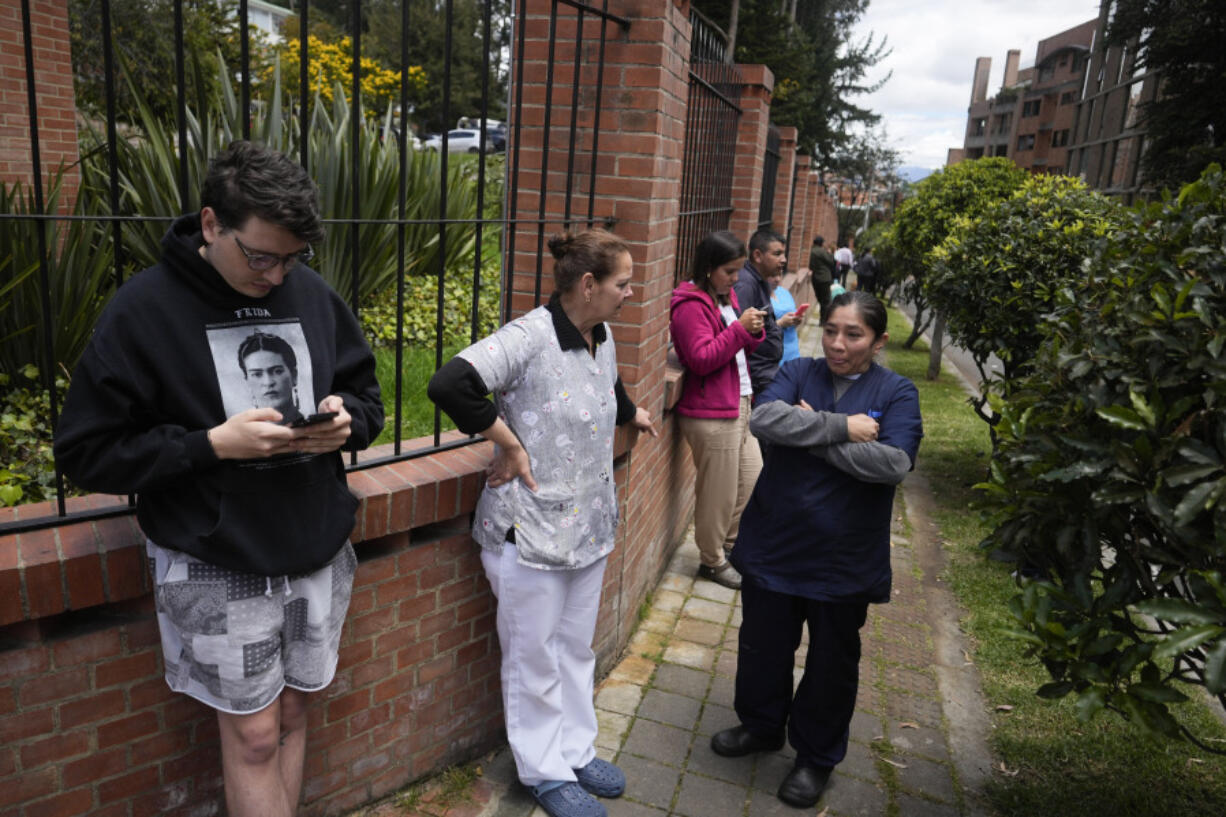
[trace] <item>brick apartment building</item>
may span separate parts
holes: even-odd
[[[1001,89],[992,98],[987,96],[988,77],[991,67],[991,57],[977,58],[963,148],[950,150],[948,163],[988,156],[1006,156],[1022,167],[1035,173],[1064,173],[1076,114],[1098,22],[1091,20],[1045,39],[1038,43],[1033,66],[1019,70],[1020,50],[1014,49],[1007,53]]]
[[[1006,156],[1030,172],[1077,175],[1093,188],[1131,203],[1140,191],[1139,162],[1144,142],[1138,106],[1153,98],[1158,84],[1156,74],[1138,68],[1136,45],[1104,47],[1105,32],[1114,10],[1113,0],[1103,0],[1098,17],[1038,42],[1033,67],[1019,69],[1020,49],[1007,52],[1002,88],[992,98],[987,96],[991,58],[979,57],[976,62],[963,147],[950,149],[947,164],[989,156]]]

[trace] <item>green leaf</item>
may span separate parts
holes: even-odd
[[[1159,703],[1180,703],[1188,700],[1187,696],[1177,690],[1162,684],[1152,684],[1142,682],[1129,685],[1127,692],[1143,700]]]
[[[1212,695],[1220,695],[1226,692],[1226,639],[1219,641],[1207,650],[1205,665],[1205,687]]]
[[[1183,599],[1167,598],[1160,599],[1148,599],[1134,605],[1137,611],[1163,621],[1169,621],[1181,624],[1223,624],[1221,613],[1192,603]]]
[[[1182,628],[1164,637],[1155,648],[1152,657],[1153,661],[1161,661],[1168,660],[1198,647],[1206,642],[1216,638],[1226,631],[1224,627],[1216,625],[1200,625]]]
[[[0,485],[0,504],[7,506],[16,506],[21,500],[24,493],[21,487],[14,485]]]
[[[1074,690],[1074,684],[1069,681],[1059,681],[1057,682],[1050,682],[1041,686],[1035,693],[1040,697],[1046,699],[1058,699],[1063,697]]]
[[[1213,496],[1217,491],[1222,480],[1217,482],[1206,482],[1197,485],[1187,491],[1174,510],[1174,520],[1176,524],[1182,526],[1191,523],[1195,517],[1208,508],[1212,503]]]
[[[1142,419],[1134,410],[1121,406],[1111,406],[1096,409],[1096,414],[1113,425],[1128,429],[1139,430],[1145,430],[1146,426]]]
[[[1087,722],[1099,711],[1105,706],[1106,696],[1103,687],[1091,686],[1080,694],[1075,704],[1075,712],[1079,721]]]
[[[1161,472],[1164,479],[1170,486],[1178,486],[1199,480],[1222,469],[1219,465],[1185,465],[1170,468]]]
[[[1136,391],[1130,391],[1130,399],[1133,407],[1137,414],[1144,422],[1147,427],[1152,428],[1156,425],[1155,413],[1142,394]]]

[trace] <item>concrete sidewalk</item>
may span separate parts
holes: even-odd
[[[939,577],[944,564],[939,535],[928,514],[933,502],[921,467],[909,476],[898,495],[892,528],[893,597],[890,604],[871,606],[864,630],[859,692],[848,754],[815,809],[803,812],[783,804],[774,794],[795,757],[791,749],[733,760],[715,755],[708,744],[713,733],[738,723],[732,707],[737,659],[737,628],[741,618],[740,594],[695,576],[700,561],[691,534],[674,555],[622,660],[597,689],[598,753],[624,768],[629,782],[624,798],[603,801],[613,817],[765,817],[769,815],[897,815],[901,817],[977,817],[987,813],[980,794],[992,767],[986,743],[988,720],[976,672],[960,639],[957,605]],[[508,749],[481,763],[483,773],[461,803],[432,807],[428,793],[414,810],[365,811],[381,817],[419,813],[462,817],[546,817],[517,780]],[[821,354],[817,330],[809,324],[802,333],[802,352]]]

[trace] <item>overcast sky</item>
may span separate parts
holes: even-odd
[[[878,79],[892,69],[892,78],[874,95],[856,98],[855,102],[881,114],[891,143],[902,154],[902,164],[935,169],[944,165],[949,148],[962,146],[976,57],[985,56],[992,59],[988,90],[990,96],[1000,88],[1006,52],[1013,48],[1021,50],[1020,67],[1032,66],[1038,41],[1098,17],[1099,0],[979,0],[872,0],[856,31],[861,39],[870,32],[886,36],[893,53],[879,64],[873,76]]]

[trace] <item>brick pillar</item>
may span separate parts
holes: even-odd
[[[747,242],[757,226],[761,193],[764,159],[774,78],[772,72],[765,65],[737,65],[743,79],[740,98],[741,116],[737,134],[732,192],[733,211],[730,217],[729,230]]]
[[[651,411],[662,434],[658,440],[644,435],[615,468],[623,512],[618,545],[608,564],[595,647],[603,669],[611,665],[635,625],[639,604],[657,580],[692,513],[692,468],[683,442],[663,410],[670,296],[673,280],[687,92],[690,33],[688,0],[611,0],[608,12],[631,20],[629,30],[608,24],[598,142],[592,151],[600,34],[598,18],[585,14],[576,140],[579,147],[572,174],[567,176],[576,18],[574,10],[559,3],[552,101],[546,143],[545,110],[550,1],[528,0],[525,21],[523,106],[519,136],[519,196],[510,215],[518,219],[538,219],[542,171],[547,166],[544,238],[563,228],[566,184],[576,192],[572,214],[575,230],[585,228],[590,170],[595,156],[594,215],[597,225],[611,217],[614,232],[628,242],[634,262],[633,294],[613,326],[620,374],[631,398]],[[538,261],[543,275],[542,300],[552,291],[552,259],[538,240],[539,226],[525,223],[518,230],[511,264],[512,314],[521,314],[538,304],[534,294]],[[510,137],[516,139],[516,88],[512,86]],[[514,141],[508,145],[508,162],[514,160]],[[513,60],[512,83],[518,79]]]
[[[76,163],[79,157],[75,123],[75,106],[66,0],[30,0],[38,132],[44,195],[49,194],[48,179],[61,166],[67,168],[60,210],[70,208],[80,181]],[[34,177],[26,62],[21,0],[0,0],[0,181],[31,185]]]
[[[777,168],[773,208],[775,229],[787,238],[791,221],[790,208],[793,204],[791,195],[797,158],[796,143],[798,132],[795,127],[779,127],[780,141],[779,146],[780,160]],[[798,268],[795,260],[789,259],[788,268],[794,270]],[[788,247],[790,257],[793,248]]]
[[[795,159],[795,169],[794,174],[796,187],[790,221],[791,244],[789,250],[791,261],[789,267],[798,270],[808,266],[808,255],[813,234],[808,217],[810,210],[810,168],[811,157],[804,155],[797,155]]]

